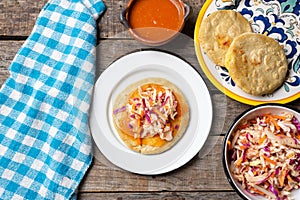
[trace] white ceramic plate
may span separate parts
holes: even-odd
[[[197,57],[201,67],[205,74],[209,79],[217,88],[228,96],[240,102],[252,105],[256,105],[266,103],[287,103],[300,98],[300,47],[299,42],[300,24],[298,16],[299,16],[299,0],[293,0],[289,1],[281,0],[262,0],[258,1],[254,0],[233,0],[229,2],[224,2],[221,0],[207,0],[199,13],[195,28],[194,37],[195,49]],[[199,43],[199,36],[201,33],[199,30],[202,22],[210,13],[223,9],[232,9],[241,13],[250,23],[254,32],[265,34],[272,38],[276,39],[283,47],[289,64],[288,69],[288,75],[281,87],[272,94],[260,96],[254,96],[246,93],[236,86],[234,82],[231,78],[227,69],[223,67],[215,65],[202,50]]]
[[[187,63],[181,59],[170,54],[158,51],[139,51],[122,57],[111,64],[100,76],[95,85],[93,103],[91,108],[90,127],[92,135],[97,146],[104,156],[111,162],[122,169],[135,173],[149,175],[159,174],[168,172],[178,168],[186,163],[197,154],[204,144],[209,134],[213,115],[212,104],[209,92],[204,82],[199,74]],[[129,85],[139,80],[152,77],[158,77],[167,79],[176,85],[185,95],[190,107],[190,120],[186,131],[182,138],[170,149],[160,154],[152,155],[143,155],[132,151],[121,141],[114,127],[112,120],[112,105],[117,95]]]

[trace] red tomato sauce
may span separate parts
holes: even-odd
[[[162,40],[172,36],[178,31],[180,31],[181,27],[183,23],[184,13],[184,9],[182,9],[181,5],[178,1],[174,0],[137,0],[134,1],[128,14],[129,23],[132,29],[140,36],[146,39],[153,40]]]

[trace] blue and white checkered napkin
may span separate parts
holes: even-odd
[[[10,76],[0,90],[0,199],[67,199],[71,198],[92,160],[91,145],[88,124],[89,109],[94,81],[96,40],[96,20],[106,7],[101,0],[50,0],[41,11],[33,31],[15,57],[10,67]]]

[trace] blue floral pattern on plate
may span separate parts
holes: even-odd
[[[230,77],[226,68],[218,66],[213,67],[209,67],[212,63],[205,58],[204,59],[208,69],[210,70],[213,75],[218,74],[217,80],[221,79],[223,85],[227,89],[243,98],[265,102],[272,101],[276,101],[282,99],[289,98],[289,96],[299,95],[300,91],[300,14],[300,0],[233,0],[230,2],[224,2],[221,0],[216,0],[211,2],[204,14],[204,18],[211,13],[217,10],[226,9],[232,9],[241,13],[250,22],[254,32],[264,34],[278,41],[283,46],[288,62],[288,72],[287,77],[281,88],[280,88],[272,94],[259,97],[252,97],[244,93],[238,89],[234,82]],[[204,52],[202,57],[206,57]]]

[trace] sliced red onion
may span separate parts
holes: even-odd
[[[135,114],[131,114],[130,116],[131,118],[135,118]]]
[[[248,147],[250,147],[251,146],[249,142],[245,143],[243,143],[243,146]]]
[[[128,127],[131,129],[134,127],[129,123],[128,122]]]
[[[242,158],[243,162],[247,161],[246,160],[246,155],[247,149],[243,151]]]
[[[256,171],[256,167],[252,167],[250,168],[251,172],[255,172]]]
[[[141,104],[142,103],[137,103],[136,105],[138,108]]]
[[[298,177],[294,177],[294,178],[299,184],[300,180],[300,176]]]
[[[177,130],[179,129],[179,125],[176,124],[175,127],[176,131]]]
[[[295,170],[298,171],[300,170],[300,164],[297,164],[299,165],[295,167]]]
[[[139,98],[135,98],[132,100],[136,101],[139,101]]]
[[[147,112],[145,115],[145,117],[146,119],[149,124],[151,124],[151,120],[149,115],[148,114]]]
[[[146,108],[146,103],[144,98],[142,99],[143,107]]]
[[[281,167],[277,167],[275,171],[274,175],[277,176],[281,170]]]
[[[269,146],[265,146],[263,149],[265,152],[265,156],[270,157],[271,156],[270,151],[268,147]]]
[[[294,138],[294,142],[297,146],[298,142],[297,139]]]
[[[247,141],[251,141],[249,139],[249,133],[247,131],[246,136]]]
[[[270,184],[269,188],[272,193],[273,193],[277,198],[279,194],[278,193],[275,188],[271,185]]]
[[[295,117],[293,117],[292,122],[296,127],[298,132],[299,134],[300,132],[300,124],[299,120]]]
[[[259,125],[263,127],[266,127],[268,125],[262,122],[259,122]]]
[[[174,101],[173,104],[173,106],[177,107],[178,104],[177,101]]]
[[[114,116],[115,115],[126,110],[126,107],[124,106],[122,107],[117,109],[113,111]]]
[[[290,165],[291,165],[295,164],[296,160],[297,159],[290,159],[289,164]]]
[[[269,146],[266,146],[262,149],[266,152],[270,152],[269,148],[267,147]]]

